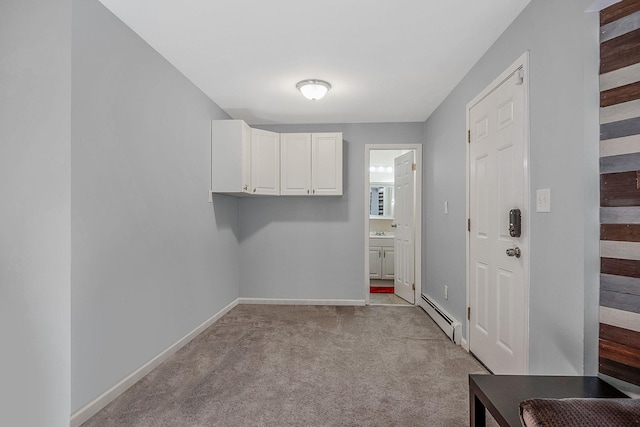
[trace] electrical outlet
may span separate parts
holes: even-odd
[[[444,296],[445,300],[448,300],[448,286],[446,285],[444,285]]]

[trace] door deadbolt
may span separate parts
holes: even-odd
[[[521,213],[520,209],[512,209],[509,213],[509,233],[511,237],[521,237]]]
[[[511,248],[506,250],[506,254],[511,257],[515,256],[516,258],[520,258],[521,254],[521,251],[519,247],[514,247],[516,248]]]

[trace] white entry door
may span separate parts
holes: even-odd
[[[526,97],[523,72],[519,69],[474,104],[469,104],[469,205],[470,221],[469,244],[469,299],[470,303],[469,338],[470,351],[480,359],[494,374],[527,374],[527,305],[525,285],[525,263],[528,258],[528,238],[525,225],[529,218],[524,196],[525,184],[525,117]],[[520,209],[522,221],[521,237],[512,237],[509,228],[509,214],[511,209]]]
[[[414,192],[415,184],[414,173],[415,155],[413,150],[394,159],[394,220],[396,227],[394,234],[395,264],[395,275],[394,290],[395,294],[411,303],[415,303],[415,293],[414,289],[415,283],[414,248],[415,220],[415,197]]]

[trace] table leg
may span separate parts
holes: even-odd
[[[473,391],[470,391],[470,396],[469,400],[470,404],[470,427],[486,427],[486,413],[484,404],[478,398]]]

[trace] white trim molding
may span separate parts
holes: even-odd
[[[410,143],[395,143],[391,144],[365,144],[364,155],[365,153],[364,200],[363,210],[364,218],[364,230],[363,234],[364,246],[364,285],[363,289],[366,305],[370,305],[370,293],[369,258],[368,254],[369,250],[370,225],[369,218],[369,206],[370,176],[369,172],[370,154],[371,150],[413,150],[415,153],[416,173],[415,178],[415,209],[414,252],[414,279],[415,283],[414,296],[414,302],[411,306],[417,306],[420,299],[422,288],[422,187],[423,176],[422,171],[423,166],[422,151],[422,144]]]
[[[236,299],[176,342],[115,385],[71,415],[70,422],[70,427],[78,427],[90,418],[133,385],[188,343],[237,305],[240,299]]]
[[[320,305],[343,306],[365,306],[365,300],[329,299],[287,299],[265,298],[238,298],[238,304],[252,304],[275,305]]]

